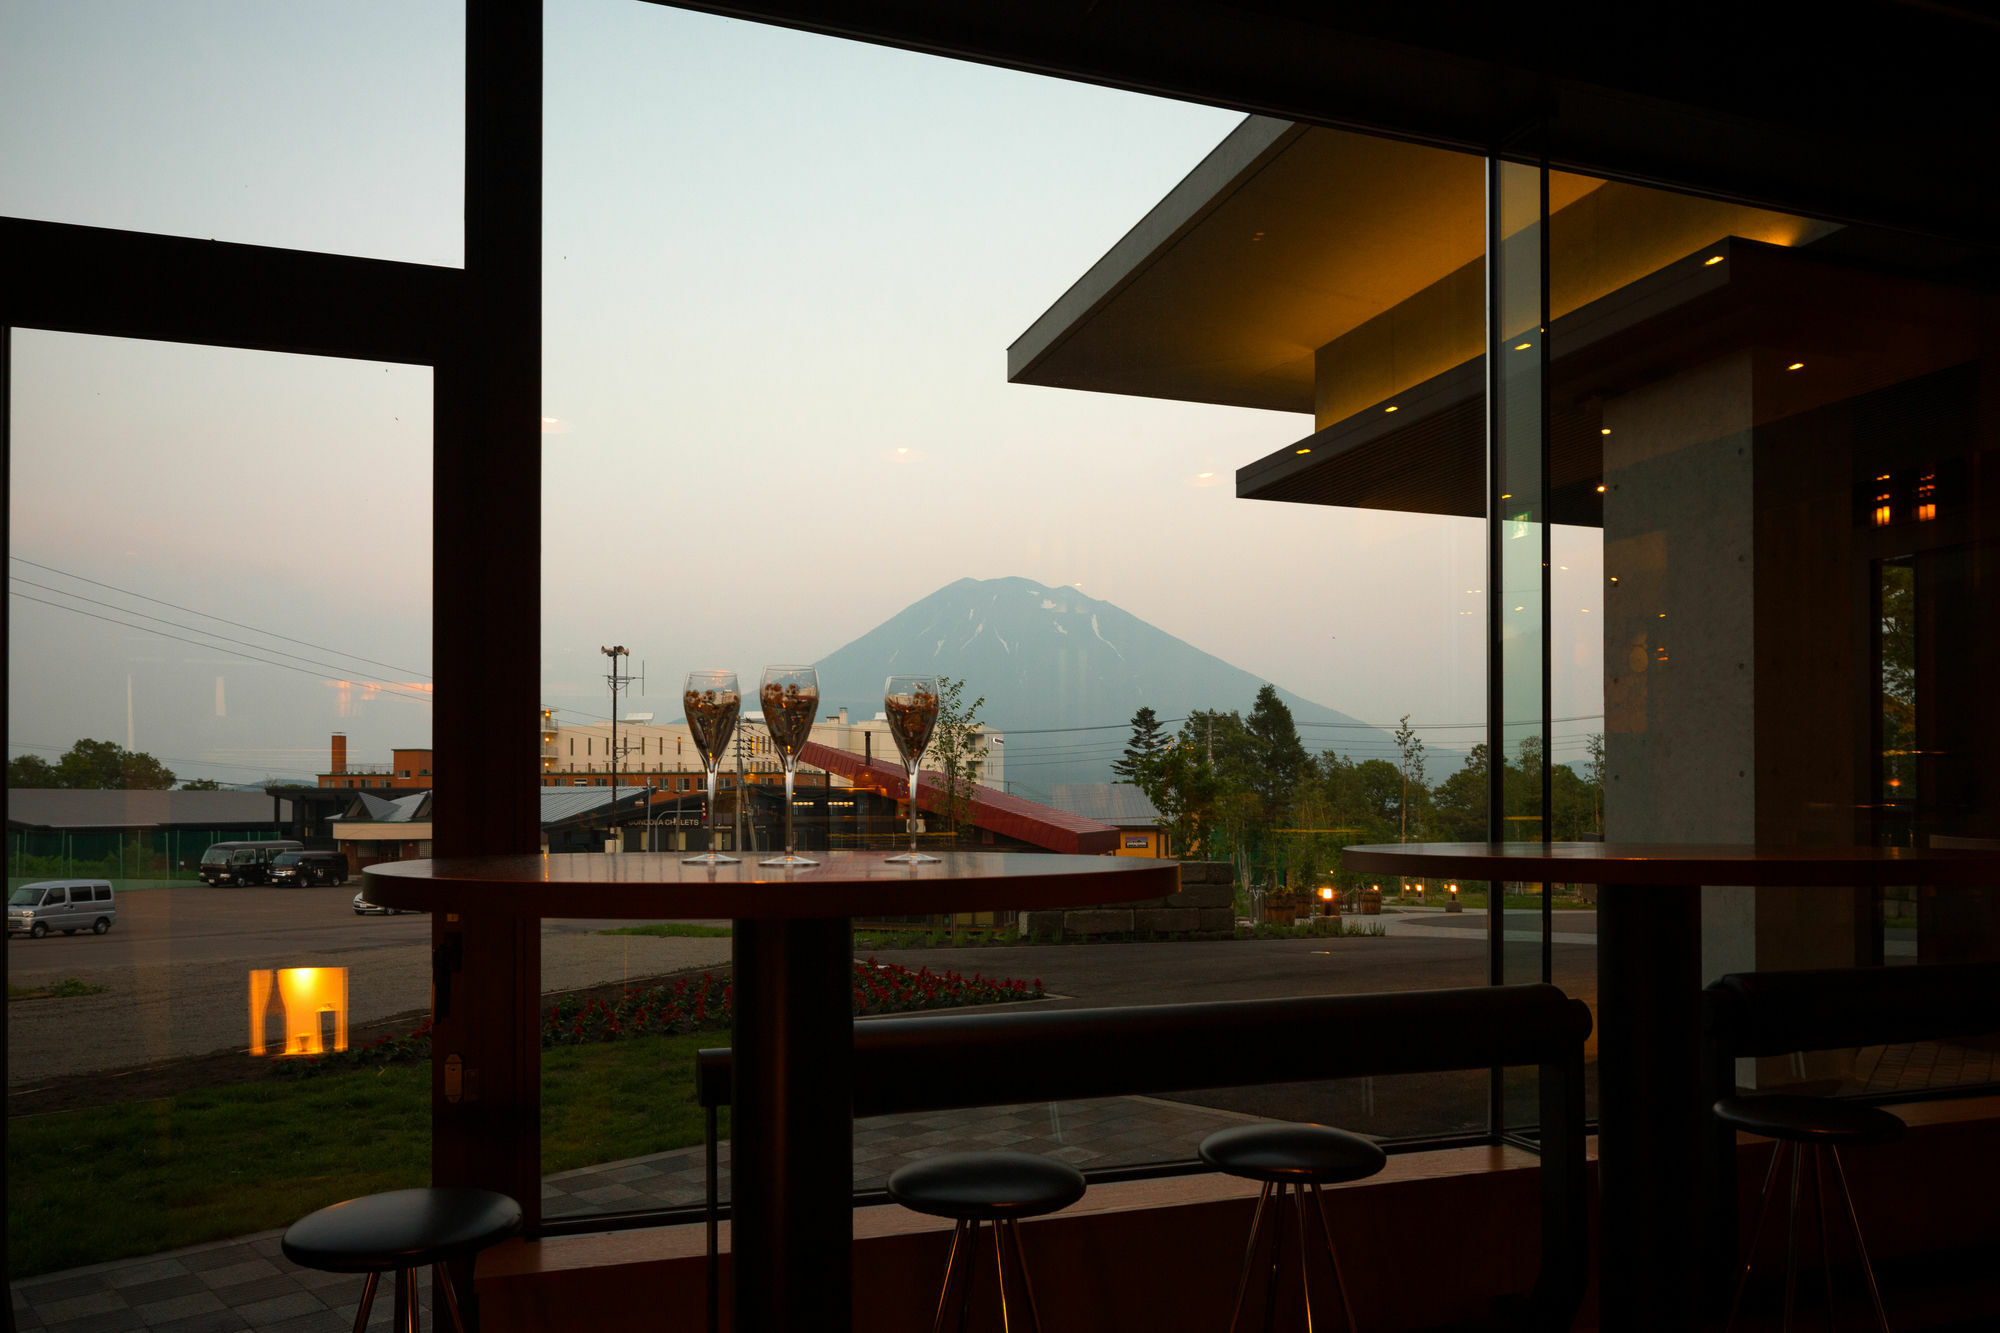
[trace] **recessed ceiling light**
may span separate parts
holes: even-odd
[[[1198,479],[1206,479],[1213,478],[1216,474],[1213,472],[1202,472],[1197,474]]]
[[[1605,485],[1599,484],[1596,488],[1597,493],[1605,493],[1606,489]]]
[[[1607,436],[1613,432],[1609,427],[1600,428],[1600,435]]]
[[[1801,369],[1805,366],[1803,362],[1793,362],[1785,368],[1789,371],[1796,371]]]
[[[1295,454],[1304,455],[1312,452],[1311,448],[1307,447],[1303,447],[1295,450]]]
[[[1531,347],[1532,343],[1528,341],[1523,341],[1525,342],[1516,345],[1514,350],[1525,350]]]
[[[1389,405],[1384,408],[1385,413],[1393,413],[1399,410],[1399,405]]]
[[[1704,261],[1704,266],[1713,266],[1723,262],[1723,256],[1719,255],[1715,255]]]

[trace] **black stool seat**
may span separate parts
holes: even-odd
[[[1713,1109],[1718,1119],[1731,1127],[1765,1137],[1797,1143],[1824,1145],[1875,1145],[1900,1139],[1906,1127],[1902,1119],[1879,1107],[1819,1097],[1772,1094],[1759,1096],[1729,1097],[1716,1102]]]
[[[1363,1179],[1381,1171],[1386,1163],[1386,1154],[1379,1146],[1355,1134],[1324,1126],[1298,1123],[1251,1124],[1218,1131],[1204,1139],[1197,1150],[1204,1161],[1230,1175],[1275,1184],[1331,1184]]]
[[[471,1188],[417,1188],[380,1193],[328,1206],[300,1220],[285,1232],[281,1244],[284,1255],[299,1266],[330,1272],[379,1272],[414,1268],[469,1256],[518,1232],[524,1219],[519,1203],[504,1194]]]
[[[1083,1176],[1065,1163],[1026,1153],[992,1151],[951,1154],[912,1163],[897,1170],[887,1181],[887,1193],[898,1203],[919,1213],[962,1220],[999,1220],[1032,1217],[1064,1209],[1082,1197],[1087,1187]]]

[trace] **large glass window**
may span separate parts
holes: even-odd
[[[1415,514],[1397,493],[1326,487],[1342,457],[1389,458],[1431,439],[1434,383],[1482,345],[1484,198],[1480,160],[647,6],[549,15],[543,787],[550,850],[700,846],[704,803],[679,698],[687,670],[731,667],[748,690],[767,661],[816,661],[823,689],[818,740],[849,756],[824,788],[800,788],[807,846],[891,846],[906,808],[855,770],[897,758],[880,714],[890,671],[935,668],[981,699],[978,761],[988,787],[1046,815],[1097,812],[1109,850],[1207,861],[1174,907],[863,923],[855,953],[867,1011],[894,1012],[928,975],[979,973],[1077,1007],[1483,985],[1488,979],[1484,885],[1364,880],[1340,868],[1344,844],[1482,836],[1486,572],[1478,383],[1450,385],[1448,505]],[[576,921],[544,926],[543,1203],[552,1219],[700,1200],[700,1120],[688,1100],[693,1049],[726,1043],[717,1007],[731,955],[727,924]],[[857,1187],[875,1187],[910,1155],[1007,1141],[1097,1169],[1188,1160],[1203,1133],[1246,1115],[1322,1119],[1395,1140],[1485,1131],[1488,1080],[1480,1073],[892,1117],[857,1125]],[[721,845],[761,850],[775,825],[775,766],[753,721],[722,771]],[[633,541],[665,524],[678,554],[658,568],[628,561]],[[960,848],[1035,847],[972,818],[955,835]],[[1405,192],[1386,215],[1355,206],[1343,181]],[[1228,202],[1194,221],[1174,215],[1195,183]],[[1145,786],[1112,787],[1131,749],[1152,749]],[[948,821],[926,811],[922,840],[949,844]],[[1375,318],[1407,298],[1420,318]]]
[[[425,1184],[430,1174],[429,917],[379,914],[356,894],[359,870],[376,859],[429,854],[427,791],[390,789],[366,797],[335,782],[346,771],[388,772],[393,750],[430,747],[430,373],[425,369],[18,330],[11,331],[8,770],[8,1265],[47,1318],[113,1313],[103,1282],[56,1276],[129,1258],[117,1314],[156,1324],[228,1308],[265,1322],[337,1307],[359,1291],[322,1288],[268,1263],[271,1232],[316,1207],[380,1189]]]
[[[60,5],[17,3],[0,7],[0,215],[451,266],[461,263],[464,19],[462,3],[410,5],[364,0],[303,7],[225,0],[191,9],[136,0],[81,0]]]

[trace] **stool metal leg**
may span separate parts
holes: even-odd
[[[1785,1294],[1782,1333],[1790,1333],[1795,1305],[1796,1275],[1796,1241],[1802,1161],[1802,1155],[1799,1145],[1794,1145],[1792,1175],[1790,1191],[1790,1208],[1787,1224]]]
[[[1280,1183],[1275,1189],[1272,1212],[1273,1218],[1273,1233],[1270,1271],[1267,1281],[1266,1304],[1264,1323],[1264,1333],[1275,1333],[1277,1300],[1281,1273],[1282,1235],[1284,1223],[1286,1186]]]
[[[1253,1218],[1239,1279],[1239,1286],[1229,1325],[1229,1333],[1234,1333],[1246,1296],[1253,1268],[1254,1254],[1265,1205],[1273,1191],[1273,1186],[1267,1182],[1261,1188]]]
[[[1007,1300],[1006,1268],[1004,1249],[1003,1222],[996,1218],[990,1222],[996,1268],[996,1283],[999,1295],[999,1305],[1002,1328],[1002,1333],[1012,1333],[1010,1313]]]
[[[1813,1148],[1814,1178],[1816,1210],[1822,1253],[1822,1266],[1828,1327],[1834,1328],[1834,1292],[1832,1274],[1830,1240],[1830,1211],[1827,1198],[1822,1146],[1815,1144]]]
[[[955,1222],[951,1245],[934,1319],[933,1333],[942,1333],[948,1306],[951,1282],[961,1243],[969,1223],[961,1218]]]
[[[445,1264],[437,1263],[432,1266],[434,1292],[441,1294],[441,1303],[457,1333],[466,1333],[455,1290]],[[434,1326],[438,1323],[438,1302],[434,1301],[433,1318]]]
[[[381,1275],[377,1272],[371,1272],[367,1274],[352,1333],[363,1333],[368,1320]]]
[[[1345,1285],[1332,1235],[1322,1193],[1316,1180],[1311,1186],[1318,1210],[1336,1289],[1345,1319],[1347,1333],[1357,1333],[1358,1328]]]
[[[1012,1240],[1021,1286],[1025,1299],[1031,1326],[1035,1333],[1042,1333],[1042,1326],[1022,1243],[1018,1219],[1009,1219],[1004,1223]]]
[[[1313,1326],[1308,1267],[1308,1251],[1307,1220],[1303,1186],[1295,1185],[1292,1190],[1298,1228],[1298,1243],[1305,1333],[1312,1333]]]
[[[1854,1205],[1837,1148],[1830,1148],[1835,1175],[1842,1191],[1848,1217],[1856,1239],[1857,1249],[1881,1333],[1891,1333],[1872,1266],[1867,1254]]]
[[[392,1327],[396,1333],[420,1333],[416,1285],[417,1270],[412,1268],[396,1269],[394,1289],[394,1315]]]
[[[1756,1250],[1774,1191],[1775,1181],[1788,1145],[1782,1141],[1776,1141],[1760,1195],[1759,1209],[1741,1271],[1735,1287],[1725,1328],[1725,1333],[1733,1327],[1755,1258]]]

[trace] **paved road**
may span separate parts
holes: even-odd
[[[120,897],[119,923],[108,935],[12,940],[8,955],[11,985],[32,986],[70,977],[109,988],[103,995],[9,1003],[8,1087],[23,1089],[53,1076],[136,1067],[248,1045],[248,972],[252,969],[319,965],[349,968],[350,1021],[360,1023],[429,1007],[429,917],[360,917],[350,909],[354,890],[178,887]],[[1483,916],[1436,912],[1387,916],[1388,937],[919,950],[884,955],[910,965],[1043,981],[1061,1007],[1258,998],[1480,985],[1487,981]],[[543,929],[544,988],[558,990],[728,963],[729,940],[610,936],[595,933],[615,922],[556,919]],[[1556,981],[1574,994],[1594,998],[1594,936],[1560,931],[1554,948]],[[1519,979],[1533,979],[1539,950],[1521,949]]]
[[[430,920],[427,915],[357,916],[350,905],[355,889],[181,888],[120,895],[118,923],[106,936],[13,937],[8,946],[9,984],[35,988],[67,977],[106,987],[106,993],[75,998],[10,1001],[8,1009],[7,1087],[31,1087],[53,1076],[138,1067],[248,1045],[248,971],[263,968],[328,966],[348,968],[350,1021],[357,1023],[428,1009],[430,997]],[[729,940],[604,936],[592,931],[614,923],[551,921],[544,926],[544,989],[561,990],[728,962]]]

